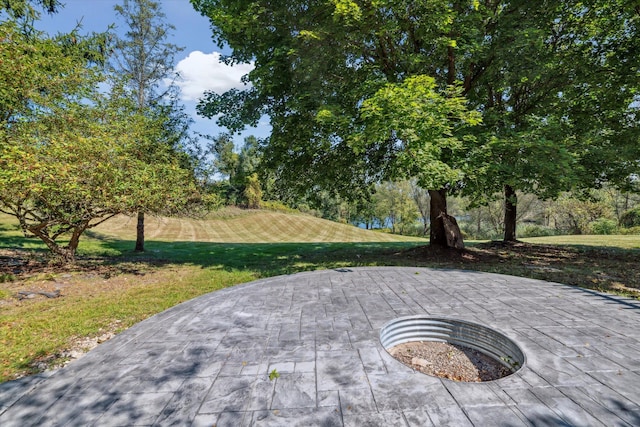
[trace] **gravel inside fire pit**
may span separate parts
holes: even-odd
[[[422,373],[461,382],[479,382],[495,380],[510,375],[512,371],[492,358],[476,350],[463,346],[442,342],[421,341],[400,344],[388,349],[389,353],[400,362]]]

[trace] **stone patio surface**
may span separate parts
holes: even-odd
[[[208,294],[170,309],[132,327],[61,370],[0,384],[0,426],[119,426],[142,425],[249,426],[628,426],[640,426],[640,303],[635,300],[607,295],[564,285],[516,277],[468,271],[381,267],[344,269],[296,274],[261,280]],[[379,343],[380,326],[397,317],[418,314],[472,321],[496,329],[514,340],[526,354],[526,363],[517,373],[497,381],[481,383],[458,383],[417,373],[393,359]],[[280,377],[270,380],[269,373],[276,370]]]

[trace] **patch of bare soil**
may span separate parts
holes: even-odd
[[[420,341],[400,344],[391,348],[387,351],[397,360],[409,367],[425,374],[460,382],[481,382],[495,380],[510,375],[512,371],[492,358],[476,350],[466,347],[443,342]]]

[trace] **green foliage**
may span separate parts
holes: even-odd
[[[209,145],[208,150],[214,157],[213,165],[214,169],[213,173],[218,173],[224,176],[228,177],[229,181],[233,180],[237,172],[239,161],[239,155],[234,152],[234,144],[231,134],[224,133],[214,138],[210,138],[212,142]]]
[[[263,209],[277,212],[292,213],[298,213],[298,210],[290,207],[283,203],[279,201],[271,201],[261,201],[261,209]]]
[[[13,18],[17,19],[24,18],[33,20],[39,17],[39,8],[50,14],[56,12],[61,5],[61,2],[57,0],[3,0],[0,4],[0,12],[5,11]],[[38,6],[34,8],[34,4]]]
[[[217,122],[234,130],[256,121],[262,114],[269,114],[274,129],[266,147],[264,166],[274,173],[275,193],[285,201],[297,195],[318,206],[321,200],[313,200],[323,189],[346,200],[362,200],[368,197],[375,182],[402,169],[395,161],[393,142],[381,135],[382,129],[356,141],[353,136],[362,135],[362,125],[376,123],[375,118],[360,121],[362,101],[368,99],[387,84],[398,83],[397,91],[404,91],[403,96],[410,96],[410,90],[402,86],[400,75],[410,76],[425,74],[416,70],[385,69],[383,65],[407,62],[402,58],[389,58],[382,64],[382,52],[370,49],[379,40],[389,38],[394,43],[405,36],[386,29],[382,37],[369,32],[371,21],[377,24],[387,21],[385,16],[372,16],[356,2],[333,2],[334,13],[327,13],[327,2],[313,2],[300,8],[278,3],[259,1],[223,1],[193,0],[194,7],[211,19],[215,38],[233,47],[229,62],[255,61],[258,66],[247,76],[253,87],[245,91],[233,90],[223,94],[208,93],[198,107],[200,114],[211,117],[221,114]],[[419,110],[413,112],[412,119],[420,115]],[[441,16],[431,16],[438,24]],[[424,141],[437,146],[438,141]],[[431,109],[427,114],[438,114]]]
[[[456,161],[465,150],[463,142],[454,136],[454,131],[463,125],[477,125],[480,121],[480,115],[476,112],[467,112],[465,105],[465,99],[459,95],[459,91],[452,88],[444,94],[438,92],[435,79],[424,75],[410,76],[401,83],[395,84],[389,83],[363,102],[361,109],[361,116],[365,129],[362,135],[356,135],[354,144],[358,152],[363,152],[368,145],[387,144],[396,151],[396,161],[392,168],[392,175],[407,178],[416,178],[419,185],[424,188],[435,189],[451,186],[463,177]]]
[[[622,228],[618,229],[618,233],[624,235],[640,235],[640,226],[636,226],[634,227],[626,228]]]
[[[274,126],[265,151],[265,164],[275,175],[278,194],[288,201],[293,193],[309,199],[323,189],[347,199],[360,200],[370,197],[372,185],[392,177],[418,177],[422,187],[438,190],[462,190],[480,206],[505,187],[551,200],[569,189],[599,186],[608,181],[619,187],[628,186],[630,174],[636,173],[640,153],[637,99],[640,63],[640,15],[624,0],[587,2],[475,1],[403,1],[367,2],[351,0],[275,2],[264,0],[191,0],[195,8],[211,19],[214,38],[232,49],[228,62],[255,62],[256,68],[246,77],[252,88],[207,95],[197,109],[208,118],[220,114],[218,122],[236,130],[268,113]],[[458,128],[460,107],[480,113],[483,125],[464,129]],[[454,112],[450,122],[433,102],[435,98]],[[436,79],[432,90],[426,90],[428,78]],[[447,104],[448,98],[461,98],[458,105]],[[451,95],[449,87],[458,87],[461,92]]]
[[[588,228],[592,234],[605,235],[616,234],[618,226],[617,221],[609,218],[600,218],[588,224]]]
[[[47,109],[54,106],[64,107],[65,103],[78,100],[85,96],[91,96],[92,87],[100,78],[96,68],[88,66],[84,50],[76,46],[68,46],[64,37],[49,38],[22,34],[16,21],[8,20],[0,23],[0,95],[0,123],[5,127],[13,123],[29,120],[29,115],[40,109]]]
[[[376,191],[372,199],[373,205],[374,218],[380,228],[389,227],[391,232],[405,235],[414,233],[413,228],[417,221],[418,217],[418,212],[413,199],[409,182],[407,181],[395,182],[387,181],[376,186]]]
[[[280,374],[276,371],[278,370],[274,369],[269,373],[269,380],[272,381],[280,377]]]
[[[68,46],[64,39],[22,35],[11,20],[0,25],[3,41],[0,45],[0,77],[2,81],[0,96],[0,211],[15,216],[23,230],[42,239],[52,252],[66,261],[73,260],[80,236],[89,228],[116,214],[133,212],[140,209],[174,215],[183,210],[186,203],[202,200],[192,179],[192,172],[185,168],[180,155],[168,144],[157,145],[156,141],[166,139],[166,115],[138,107],[118,83],[112,84],[112,92],[107,95],[97,92],[97,85],[102,79],[99,69],[86,55],[85,46]],[[67,240],[64,248],[58,241],[63,235]]]
[[[224,179],[215,181],[212,186],[215,190],[224,200],[226,204],[235,205],[242,205],[254,208],[259,207],[264,191],[263,182],[258,174],[262,155],[260,148],[260,141],[254,136],[246,137],[239,153],[234,150],[234,143],[231,135],[224,133],[214,137],[207,137],[212,141],[208,144],[207,152],[213,156],[212,170],[209,171],[209,176],[219,174]]]
[[[11,127],[8,138],[0,149],[0,162],[2,169],[0,176],[0,211],[17,216],[23,229],[41,238],[56,254],[72,260],[80,236],[85,230],[118,213],[131,213],[139,209],[176,214],[180,212],[186,202],[198,196],[189,171],[181,168],[177,158],[166,145],[163,150],[155,148],[151,157],[144,144],[154,144],[154,134],[159,128],[135,110],[115,111],[112,103],[96,99],[96,106],[78,106],[74,109],[54,110],[54,116],[38,117],[38,121]],[[67,233],[72,233],[66,250],[61,248],[54,241]]]
[[[548,205],[548,215],[552,218],[555,223],[555,227],[563,234],[589,234],[591,231],[590,224],[600,218],[610,218],[612,209],[604,202],[595,198],[584,198],[578,199],[566,194]]]
[[[520,238],[538,237],[545,236],[552,236],[557,234],[557,231],[551,227],[544,226],[535,224],[527,224],[522,226],[518,229],[517,234]]]
[[[623,213],[619,221],[620,226],[628,228],[636,227],[640,226],[640,206],[629,210]]]
[[[244,191],[244,196],[247,202],[247,207],[251,209],[259,209],[261,205],[262,197],[262,191],[258,177],[256,173],[255,173],[247,177],[245,190]]]

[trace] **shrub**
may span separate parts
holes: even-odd
[[[534,224],[529,224],[524,226],[517,231],[517,237],[522,238],[532,237],[536,237],[551,236],[556,234],[556,230],[550,227]]]
[[[619,234],[628,235],[640,235],[640,226],[635,226],[637,227],[624,228],[620,228],[618,231]]]
[[[617,225],[616,221],[611,219],[605,218],[600,218],[594,221],[589,224],[589,228],[592,234],[606,235],[613,234],[617,231]]]
[[[619,225],[627,228],[640,226],[640,205],[623,213],[619,221]]]
[[[261,208],[267,210],[279,212],[292,213],[297,213],[300,211],[290,207],[279,201],[263,201],[261,204]]]

